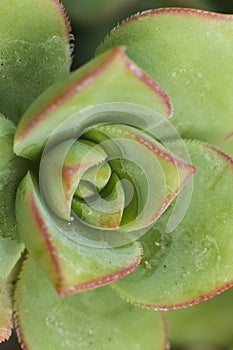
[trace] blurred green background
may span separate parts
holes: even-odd
[[[74,56],[72,69],[76,68],[86,62],[93,57],[96,49],[99,44],[104,38],[109,31],[124,19],[137,12],[149,9],[164,7],[189,7],[225,13],[233,13],[233,0],[151,0],[61,0],[70,18],[72,26],[72,34],[74,35],[74,39],[73,43],[75,46],[73,54]]]
[[[72,70],[85,63],[95,55],[95,50],[110,30],[124,19],[142,10],[164,7],[184,7],[199,8],[212,11],[224,13],[233,13],[233,0],[198,0],[194,1],[190,0],[134,0],[61,0],[71,21],[72,29],[72,45],[74,45]],[[233,350],[231,346],[233,343],[233,289],[214,298],[214,299],[190,308],[178,311],[171,311],[168,318],[168,323],[173,341],[172,344],[172,350]],[[0,345],[0,350],[16,350],[20,349],[17,343],[16,337],[14,333],[9,342]],[[187,340],[190,339],[191,343]]]

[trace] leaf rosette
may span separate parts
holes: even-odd
[[[3,329],[1,340],[8,336],[12,317],[11,297],[13,277],[10,273],[20,256],[25,244],[30,256],[23,266],[15,295],[15,318],[22,347],[33,349],[50,348],[72,349],[77,345],[84,349],[93,344],[109,349],[109,340],[113,348],[153,348],[156,342],[158,350],[166,347],[165,328],[159,313],[137,308],[162,309],[182,307],[202,301],[232,286],[232,249],[233,159],[219,149],[232,149],[232,104],[231,94],[232,80],[232,17],[187,9],[164,9],[145,12],[130,18],[112,32],[98,49],[99,55],[84,66],[49,88],[25,112],[16,129],[2,115],[0,119],[0,139],[6,150],[1,160],[2,185],[0,189],[2,206],[1,219],[1,249],[4,262],[1,266],[1,294],[5,307],[0,324]],[[57,1],[51,1],[52,9],[64,23],[58,28],[63,44],[61,50],[66,68],[70,62],[67,31],[68,23]],[[32,97],[22,102],[19,115],[13,112],[20,107],[7,103],[3,105],[5,114],[17,121],[20,114],[42,90],[36,88]],[[38,331],[31,322],[32,316],[51,339],[47,345],[47,337],[38,337]],[[143,331],[134,336],[135,321],[138,316]],[[17,188],[16,205],[16,221],[8,211],[14,212],[14,194]],[[125,303],[115,295],[115,291],[134,306]],[[157,329],[158,333],[148,332],[150,323]],[[26,91],[31,90],[26,78]],[[93,332],[86,334],[90,324]],[[10,174],[10,181],[6,182],[6,174]],[[43,86],[51,85],[49,78]],[[57,76],[65,76],[66,69]],[[124,337],[120,343],[118,332]],[[104,339],[101,325],[106,331]],[[15,155],[12,149],[13,135]],[[75,324],[84,324],[76,329]]]
[[[46,319],[47,328],[53,335],[52,345],[56,346],[60,338],[53,323],[61,322],[61,328],[66,334],[65,340],[73,346],[79,336],[84,338],[83,348],[90,346],[90,333],[87,338],[80,327],[77,333],[65,326],[64,311],[74,323],[79,323],[83,311],[86,315],[84,329],[93,323],[93,340],[96,344],[101,340],[101,346],[108,348],[110,339],[113,348],[118,347],[119,342],[112,332],[116,330],[125,338],[124,342],[133,349],[137,345],[153,348],[155,343],[161,349],[167,346],[165,326],[160,314],[139,309],[120,300],[109,287],[97,288],[121,280],[137,268],[142,261],[144,252],[140,239],[147,234],[172,202],[177,199],[167,223],[167,232],[171,232],[182,220],[190,203],[192,191],[192,176],[196,169],[191,163],[187,147],[168,119],[172,110],[170,102],[165,92],[126,56],[123,48],[116,48],[99,57],[81,71],[75,72],[63,82],[52,87],[31,106],[19,123],[15,136],[14,147],[16,153],[32,161],[34,165],[22,181],[18,189],[16,201],[16,213],[18,228],[31,257],[25,264],[16,293],[16,303],[18,331],[22,343],[34,344],[29,334],[29,320],[24,311],[25,302],[29,298],[23,289],[33,284],[32,301],[39,292],[42,284],[46,294],[46,301],[37,316]],[[122,326],[129,320],[133,328],[133,319],[140,316],[140,311],[143,315],[140,327],[145,330],[136,338],[131,336],[131,327]],[[43,270],[57,291],[58,296],[44,278],[38,267]],[[145,339],[146,326],[151,325],[157,330]],[[103,103],[97,103],[95,93],[102,89]],[[98,321],[106,328],[106,341],[98,328]],[[132,84],[136,94],[126,96],[125,90]],[[91,311],[96,302],[100,307],[94,318]],[[111,310],[106,310],[103,300],[108,300]],[[167,140],[176,138],[176,148]],[[74,305],[79,309],[80,313],[72,312]],[[120,315],[118,321],[112,316],[116,313]],[[74,293],[84,290],[91,290],[83,294]],[[176,155],[177,144],[180,150]],[[118,70],[114,78],[112,73]],[[33,282],[31,276],[37,276]],[[59,296],[66,296],[64,301]],[[62,340],[62,347],[67,345]],[[100,94],[97,102],[101,102]]]
[[[183,157],[176,156],[166,141],[167,136],[179,138],[176,129],[159,113],[149,108],[130,102],[107,102],[79,109],[80,100],[74,102],[69,97],[67,102],[78,112],[64,117],[62,121],[59,117],[59,109],[62,105],[55,109],[49,120],[46,114],[37,122],[36,105],[32,106],[20,123],[15,138],[15,152],[38,163],[38,175],[29,172],[19,187],[16,203],[19,229],[30,253],[37,259],[61,295],[110,283],[122,278],[137,267],[141,259],[142,249],[138,240],[151,228],[195,172],[195,168],[190,163],[189,154],[181,138],[180,147]],[[128,69],[129,61],[120,47],[95,60],[95,72],[108,59],[111,65],[127,62],[123,67]],[[182,201],[183,208],[179,214],[173,213],[177,221],[181,221],[189,205],[192,186],[188,186]],[[166,111],[166,94],[153,91],[160,99],[160,106]],[[42,144],[40,130],[43,124],[50,129]],[[143,92],[148,86],[143,79],[137,79]],[[133,76],[125,77],[124,85],[137,76],[133,72]],[[53,88],[54,106],[57,99],[56,89]],[[69,78],[70,82],[76,78],[75,73]],[[50,128],[52,124],[57,125],[55,129]]]

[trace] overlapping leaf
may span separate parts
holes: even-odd
[[[233,245],[232,235],[233,225],[232,209],[233,201],[233,160],[218,150],[198,142],[186,142],[193,164],[198,168],[194,178],[194,184],[191,202],[187,212],[179,226],[171,233],[166,233],[166,228],[172,209],[172,205],[162,216],[150,232],[141,239],[144,254],[140,266],[126,278],[113,284],[114,288],[125,298],[135,303],[152,308],[168,308],[185,306],[202,301],[230,287],[233,283],[232,265],[233,261],[232,253]]]
[[[59,298],[49,283],[44,275],[37,267],[35,262],[30,258],[26,263],[21,274],[17,288],[15,298],[16,317],[18,333],[23,346],[32,350],[52,350],[56,349],[77,350],[101,349],[106,350],[136,350],[134,349],[143,350],[165,350],[167,347],[167,341],[164,323],[159,313],[149,310],[142,310],[123,301],[108,287],[104,287],[94,290],[69,296],[64,298]]]
[[[28,158],[37,159],[55,127],[83,108],[102,102],[137,102],[153,108],[167,116],[171,113],[171,103],[160,87],[126,57],[122,48],[116,48],[96,59],[73,74],[67,79],[52,88],[39,98],[23,117],[18,127],[15,138],[15,152]],[[17,209],[17,219],[20,233],[28,249],[34,257],[38,259],[61,295],[79,290],[87,289],[111,282],[123,277],[136,267],[140,259],[140,251],[138,243],[115,249],[97,250],[78,244],[65,236],[69,226],[56,226],[47,212],[39,192],[41,188],[36,185],[36,181],[29,173],[19,188],[16,205]],[[137,220],[135,226],[138,230],[151,223],[158,218],[177,194],[194,171],[192,167],[181,161],[175,159],[157,142],[136,128],[116,125],[113,129],[109,126],[97,126],[97,134],[104,134],[112,143],[113,137],[127,139],[132,147],[124,146],[121,157],[136,163],[142,163],[144,168],[148,168],[144,184],[150,178],[151,187],[149,191],[156,190],[157,196],[149,195],[148,211],[142,218],[142,224]],[[50,209],[61,218],[66,220],[69,225],[71,207],[77,211],[88,223],[88,217],[91,213],[91,223],[104,228],[110,227],[117,228],[121,223],[121,218],[128,220],[132,212],[128,215],[123,214],[124,205],[123,188],[119,189],[121,193],[118,203],[113,213],[105,217],[99,213],[90,211],[76,198],[72,205],[72,198],[78,190],[80,165],[85,165],[85,154],[89,151],[90,142],[96,146],[103,141],[102,137],[96,139],[91,129],[83,137],[85,141],[76,141],[64,160],[64,166],[61,175],[56,164],[63,163],[63,159],[58,160],[66,150],[67,140],[59,140],[59,144],[52,148],[42,156],[41,164],[47,163],[45,170],[49,169],[40,180],[40,185],[46,183],[45,193],[49,193]],[[128,166],[128,177],[132,179],[139,197],[143,201],[147,200],[146,191],[140,182],[142,170]],[[88,162],[90,169],[101,162],[107,158],[96,151]],[[113,171],[113,176],[124,177],[120,169],[127,166],[112,165]],[[166,186],[159,188],[153,177],[158,176],[159,169]],[[84,119],[79,126],[88,126],[89,121]],[[117,194],[112,191],[112,184],[109,192],[117,198]],[[138,159],[132,159],[136,148]],[[77,236],[83,228],[77,227]],[[137,216],[137,205],[133,203],[134,208]],[[106,202],[105,207],[109,206],[111,202]],[[62,192],[60,192],[60,183],[62,183]],[[104,230],[101,237],[104,242]],[[129,244],[134,240],[130,238]]]
[[[0,14],[1,18],[0,27],[0,111],[17,123],[21,116],[32,102],[38,96],[53,83],[65,77],[69,72],[70,65],[71,61],[70,57],[69,38],[69,24],[64,12],[57,0],[14,0],[12,1],[1,1],[0,6]]]
[[[138,243],[115,249],[97,249],[81,245],[66,236],[65,228],[60,228],[55,224],[43,205],[36,182],[29,173],[24,179],[20,186],[18,191],[16,205],[17,207],[16,212],[19,231],[27,248],[37,260],[41,267],[47,274],[50,280],[54,285],[60,295],[64,295],[78,291],[97,287],[106,284],[123,277],[134,269],[140,261],[141,249]]]
[[[231,94],[233,87],[232,77],[233,73],[233,16],[211,13],[198,10],[173,8],[150,11],[134,16],[112,31],[98,50],[99,53],[118,45],[126,46],[127,54],[162,86],[168,94],[174,106],[174,113],[172,121],[182,136],[188,138],[200,139],[216,145],[222,142],[233,130],[232,118],[233,110],[233,102]]]
[[[20,239],[17,234],[15,212],[15,197],[18,185],[25,173],[28,166],[28,164],[25,160],[15,156],[13,152],[13,140],[15,128],[11,122],[7,120],[4,116],[0,115],[0,139],[1,147],[0,170],[0,282],[7,277],[19,258],[24,247]]]
[[[112,102],[130,102],[140,104],[153,109],[167,117],[171,114],[171,104],[169,98],[161,88],[126,56],[123,48],[116,48],[98,57],[71,74],[68,78],[57,84],[49,89],[37,99],[24,115],[21,120],[16,131],[14,149],[17,154],[30,159],[35,159],[39,157],[46,143],[54,130],[62,122],[81,110],[98,104]]]
[[[5,280],[0,283],[0,343],[6,340],[10,337],[13,325],[13,311],[12,292],[13,286],[10,278],[6,278]]]

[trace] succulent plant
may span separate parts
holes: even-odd
[[[169,344],[164,310],[188,306],[210,298],[231,287],[233,283],[232,261],[233,237],[233,176],[232,119],[233,105],[231,94],[233,87],[233,17],[199,10],[169,8],[144,12],[131,17],[112,31],[97,50],[95,58],[71,74],[70,26],[63,8],[57,0],[14,0],[0,3],[3,20],[0,24],[0,79],[1,83],[0,112],[0,140],[2,152],[0,163],[0,248],[1,252],[0,279],[0,341],[8,340],[14,323],[22,349],[36,350],[71,349],[128,349],[165,349]],[[177,320],[175,315],[184,312],[184,319],[189,320],[189,312],[182,310],[168,314],[168,324],[174,324]],[[172,337],[179,340],[183,336],[174,328]],[[200,316],[205,313],[205,306],[198,311]]]

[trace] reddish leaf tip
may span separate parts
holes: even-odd
[[[164,102],[167,108],[166,117],[170,117],[171,116],[173,111],[173,107],[171,102],[168,96],[159,84],[158,84],[144,71],[125,55],[124,54],[124,59],[128,70],[138,77],[141,80],[156,93],[159,95]]]
[[[98,287],[108,284],[112,283],[120,279],[121,279],[131,273],[139,264],[141,260],[141,254],[136,257],[136,258],[134,262],[130,265],[116,272],[114,272],[110,274],[85,283],[80,284],[75,286],[71,286],[67,288],[62,288],[64,287],[60,286],[57,289],[58,294],[62,297],[74,293]]]
[[[68,17],[68,15],[63,4],[58,0],[52,0],[52,2],[56,5],[62,16],[65,26],[67,30],[67,35],[69,41],[70,39],[70,34],[71,30],[72,30],[70,21]]]
[[[66,85],[59,94],[56,94],[52,100],[45,104],[28,120],[24,122],[20,123],[15,135],[14,145],[16,152],[19,145],[24,139],[33,129],[37,124],[43,121],[46,117],[63,103],[67,100],[83,90],[84,88],[92,83],[94,79],[96,79],[115,59],[120,58],[125,65],[128,70],[129,71],[146,85],[152,89],[155,93],[159,95],[164,102],[167,107],[166,115],[169,116],[172,114],[172,106],[169,98],[161,87],[148,75],[133,63],[127,56],[125,52],[125,47],[119,46],[114,48],[106,54],[106,56],[100,64],[91,69],[85,74],[66,84]]]
[[[33,216],[36,223],[46,246],[52,263],[54,267],[55,277],[55,286],[57,293],[61,296],[69,295],[69,294],[97,287],[103,285],[111,283],[124,277],[134,270],[139,264],[141,260],[141,249],[138,250],[138,254],[133,262],[129,265],[119,270],[106,275],[87,282],[72,286],[64,287],[64,282],[62,269],[59,260],[58,253],[50,237],[49,233],[45,224],[41,216],[39,211],[34,197],[32,191],[29,196],[29,200]]]

